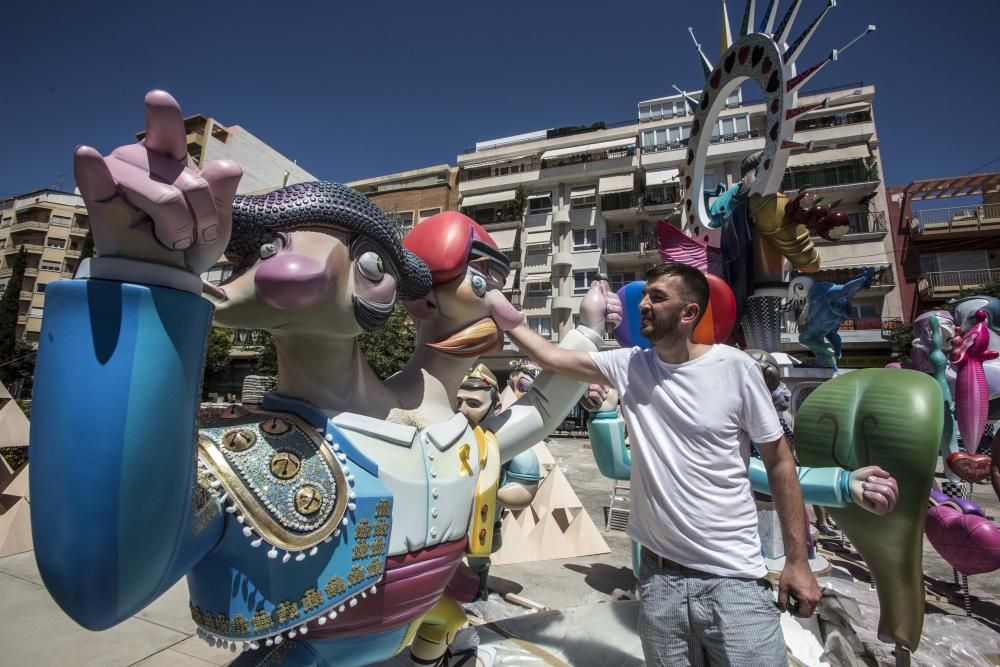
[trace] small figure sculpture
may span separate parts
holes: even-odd
[[[989,409],[989,392],[982,362],[997,359],[1000,354],[996,351],[989,349],[990,333],[985,323],[987,316],[985,310],[977,310],[975,314],[975,324],[952,339],[951,362],[957,369],[955,400],[957,423],[966,450],[973,455],[977,452],[980,440],[983,435]]]
[[[859,276],[842,285],[826,282],[818,282],[807,276],[799,276],[792,280],[788,289],[788,302],[803,308],[797,319],[799,334],[799,343],[814,353],[817,366],[833,368],[835,376],[840,373],[836,363],[842,353],[842,342],[838,332],[839,325],[850,316],[850,301],[858,292],[870,286],[877,272],[876,268],[868,267]]]

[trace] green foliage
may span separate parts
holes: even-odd
[[[519,185],[515,188],[514,201],[514,207],[523,218],[527,198],[527,190],[524,185]]]
[[[262,330],[256,331],[258,356],[256,366],[256,375],[275,377],[278,373],[277,356],[275,344],[273,337],[270,333]]]
[[[7,384],[21,377],[15,373],[10,363],[18,356],[17,321],[19,314],[20,306],[19,302],[27,260],[26,250],[22,246],[17,254],[8,260],[12,273],[0,300],[0,380]]]
[[[0,456],[5,460],[12,470],[16,471],[28,461],[28,447],[11,447],[7,448],[0,448]]]
[[[94,244],[92,230],[88,230],[82,249],[80,259],[83,260],[94,256]]]
[[[233,338],[232,332],[226,329],[217,327],[213,327],[210,333],[207,346],[205,369],[208,374],[215,375],[224,373],[228,370],[230,363],[230,350],[232,346]]]
[[[415,350],[415,328],[404,308],[397,302],[393,313],[385,326],[361,336],[359,341],[362,352],[373,372],[383,380],[400,370]]]
[[[979,287],[972,287],[962,288],[959,294],[959,298],[963,298],[971,296],[987,296],[996,298],[1000,298],[1000,282],[995,282]]]
[[[914,338],[913,324],[908,322],[898,324],[889,334],[888,339],[891,345],[891,357],[894,359],[909,359],[912,342]]]

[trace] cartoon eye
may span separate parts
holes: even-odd
[[[261,258],[266,260],[275,255],[284,247],[284,240],[280,235],[277,236],[271,241],[264,244],[260,247],[259,254]]]
[[[384,268],[381,256],[377,252],[369,251],[362,254],[357,261],[357,265],[362,275],[366,278],[374,282],[380,281],[384,275]]]
[[[484,277],[477,275],[472,275],[470,282],[473,290],[477,296],[482,297],[484,296],[487,290],[487,283]]]

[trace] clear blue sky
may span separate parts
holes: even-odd
[[[199,113],[245,127],[320,178],[344,181],[441,163],[455,164],[456,155],[477,141],[555,126],[634,118],[637,101],[672,93],[671,84],[694,90],[704,83],[686,28],[692,25],[713,59],[718,52],[721,3],[714,0],[610,2],[584,0],[483,2],[282,2],[207,0],[202,2],[7,2],[0,11],[2,30],[0,129],[0,197],[53,185],[62,177],[64,190],[73,188],[71,153],[76,144],[87,143],[106,153],[143,128],[142,96],[151,88],[164,88],[178,97],[185,114]],[[901,184],[919,178],[962,174],[1000,156],[997,32],[1000,4],[994,0],[892,0],[839,0],[798,62],[806,67],[874,23],[879,29],[814,78],[808,89],[862,80],[877,85],[875,111],[888,183]],[[804,0],[795,35],[824,7],[823,0]],[[728,2],[734,31],[744,8],[742,0]],[[757,0],[759,14],[767,0]]]

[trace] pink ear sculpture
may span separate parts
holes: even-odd
[[[959,430],[966,450],[971,454],[975,454],[984,431],[988,413],[989,392],[982,361],[994,359],[1000,356],[996,351],[989,350],[989,330],[985,323],[987,315],[985,311],[979,310],[975,313],[976,323],[966,332],[955,337],[950,361],[957,367],[957,377],[955,391],[956,414]]]

